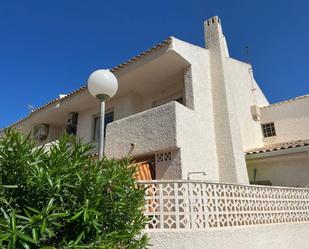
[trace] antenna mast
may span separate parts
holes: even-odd
[[[249,46],[244,47],[246,48],[247,63],[250,65],[249,72],[251,80],[251,90],[254,95],[254,91],[257,89],[254,87],[253,70],[253,67],[252,67],[250,55],[249,50]]]

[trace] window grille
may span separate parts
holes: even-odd
[[[269,123],[266,123],[261,125],[262,127],[263,135],[265,138],[269,137],[276,136],[276,132],[275,127],[273,122]]]

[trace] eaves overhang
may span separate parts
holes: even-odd
[[[159,50],[170,45],[171,45],[173,37],[168,37],[168,38],[147,50],[128,60],[112,68],[111,71],[116,74],[122,69],[127,67],[128,66],[141,60],[149,55],[154,53],[154,52]],[[78,94],[87,90],[87,85],[84,85],[79,88],[61,97],[62,98],[58,97],[46,103],[39,107],[34,109],[25,117],[15,122],[7,127],[8,128],[15,127],[30,118],[33,114],[45,109],[58,102],[62,102]]]
[[[254,159],[258,158],[276,156],[289,154],[293,153],[297,153],[309,151],[309,139],[304,139],[306,140],[299,140],[282,143],[273,144],[267,145],[263,147],[252,149],[245,151],[246,160],[247,159]]]

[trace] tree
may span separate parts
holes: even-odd
[[[89,156],[92,147],[88,144],[84,144],[75,137],[65,135],[47,151],[42,147],[37,148],[34,141],[14,130],[7,130],[4,137],[0,139],[0,248],[16,249],[25,248],[104,248],[108,249],[117,248],[147,248],[148,238],[142,231],[145,225],[146,219],[143,213],[145,189],[134,180],[135,169],[129,159],[115,160],[109,160],[105,158],[101,161],[95,160]]]

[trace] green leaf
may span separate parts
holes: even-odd
[[[84,231],[80,233],[75,242],[75,245],[78,245],[81,240],[83,239],[85,234]]]
[[[37,242],[30,237],[24,234],[19,234],[18,237],[27,242],[29,242],[33,244],[37,244],[35,243]]]
[[[33,239],[37,244],[38,240],[38,232],[36,228],[32,228],[32,237]]]
[[[82,213],[83,215],[84,210],[82,210],[77,213],[72,217],[69,219],[73,220],[77,219]]]
[[[15,189],[18,188],[18,185],[2,185],[3,188]]]
[[[16,218],[18,218],[23,220],[30,221],[30,219],[28,217],[20,215],[16,215]]]
[[[22,246],[26,249],[30,249],[29,245],[27,243],[23,242],[21,242]]]
[[[9,233],[0,233],[0,240],[3,241],[8,240],[6,239],[10,238],[11,234]]]
[[[51,198],[49,202],[48,203],[46,210],[47,213],[51,210],[53,206],[54,198]]]
[[[1,208],[1,212],[2,212],[7,223],[8,224],[10,224],[10,219],[8,215],[4,210],[5,209]]]
[[[31,207],[27,206],[26,207],[26,208],[35,213],[39,214],[41,212]]]
[[[40,230],[41,234],[44,234],[46,230],[46,219],[43,219],[43,222],[42,222]]]

